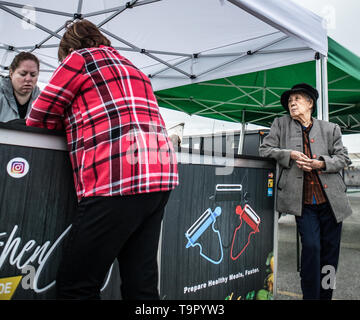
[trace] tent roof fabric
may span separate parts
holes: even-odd
[[[26,0],[26,6],[15,1],[0,1],[0,71],[6,75],[6,69],[17,52],[24,50],[32,51],[40,57],[41,61],[40,81],[46,83],[57,66],[57,47],[64,30],[65,21],[81,17],[88,19],[98,25],[103,33],[111,40],[113,46],[151,77],[152,84],[155,90],[159,90],[282,66],[312,60],[316,51],[326,55],[327,51],[326,31],[322,27],[322,19],[288,0],[180,0],[98,0],[58,1]]]
[[[276,29],[281,31],[288,35],[299,39],[307,46],[324,55],[326,55],[328,50],[326,39],[327,35],[325,30],[322,26],[322,18],[321,18],[310,11],[302,7],[297,5],[291,1],[280,2],[276,0],[256,1],[250,0],[228,0],[232,3],[238,6],[249,13],[272,26]],[[316,25],[318,29],[311,29]]]
[[[190,114],[228,121],[239,122],[245,122],[267,127],[271,125],[273,119],[286,113],[280,103],[280,97],[283,92],[291,88],[294,84],[304,82],[316,86],[315,59],[313,61],[260,71],[231,77],[227,77],[201,83],[164,90],[156,92],[159,104],[163,107],[184,111]],[[355,133],[360,132],[360,80],[357,76],[360,69],[360,58],[347,50],[333,40],[329,38],[328,83],[329,115],[329,120],[339,124],[344,133]],[[347,57],[343,61],[342,57]]]
[[[360,80],[360,57],[359,57],[347,49],[342,46],[334,40],[328,37],[329,52],[328,53],[328,61],[333,65],[358,80]]]
[[[58,65],[56,49],[64,31],[65,21],[86,18],[96,24],[111,41],[112,45],[150,77],[161,106],[207,117],[238,122],[248,122],[268,126],[275,116],[285,113],[278,101],[282,92],[296,83],[304,81],[316,85],[314,59],[318,52],[326,57],[329,48],[328,64],[330,120],[339,123],[348,133],[360,129],[359,105],[360,71],[358,58],[327,37],[320,17],[288,0],[105,0],[93,1],[89,0],[63,1],[27,0],[25,5],[15,1],[0,1],[0,73],[6,75],[13,57],[20,51],[31,51],[40,58],[40,82],[47,83],[51,75]]]

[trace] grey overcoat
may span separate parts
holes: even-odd
[[[302,128],[300,123],[292,119],[288,114],[274,120],[269,133],[264,139],[259,149],[260,156],[275,158],[279,167],[276,186],[276,208],[278,212],[292,214],[297,216],[301,216],[303,203],[303,190],[304,172],[296,166],[296,162],[289,157],[292,150],[303,152],[303,143]],[[346,194],[346,187],[340,174],[341,170],[346,166],[351,164],[346,148],[342,144],[340,127],[334,123],[313,119],[313,125],[309,134],[311,153],[314,159],[324,160],[326,165],[326,169],[317,171],[322,187],[328,199],[337,222],[341,222],[347,217],[351,215],[352,211],[349,201]]]

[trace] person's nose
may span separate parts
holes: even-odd
[[[31,82],[32,80],[32,78],[30,74],[27,74],[25,77],[25,82]]]

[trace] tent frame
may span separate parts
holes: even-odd
[[[261,54],[278,53],[296,51],[313,51],[313,49],[306,47],[301,47],[273,50],[268,48],[285,40],[289,39],[289,35],[284,34],[279,30],[242,41],[248,41],[275,35],[279,33],[279,37],[268,41],[262,45],[245,52],[227,52],[221,54],[208,52],[203,52],[187,53],[163,51],[146,48],[141,48],[130,42],[103,28],[104,25],[125,11],[131,9],[141,6],[151,4],[162,0],[130,0],[124,5],[102,10],[82,14],[83,0],[78,0],[77,8],[75,13],[59,11],[44,8],[27,6],[6,1],[0,1],[0,9],[47,33],[47,37],[35,45],[31,46],[14,47],[10,45],[0,45],[0,49],[5,50],[19,52],[23,50],[27,50],[33,52],[41,48],[52,48],[57,46],[46,43],[51,39],[54,38],[62,39],[59,34],[65,27],[64,25],[53,31],[21,14],[10,8],[27,8],[25,9],[61,16],[68,17],[72,21],[79,19],[95,16],[107,13],[111,15],[100,22],[97,25],[103,33],[125,45],[127,47],[114,47],[119,50],[138,52],[143,54],[157,62],[163,64],[165,67],[149,75],[149,78],[162,77],[161,73],[171,69],[175,71],[180,78],[186,77],[192,80],[197,79],[199,82],[204,75],[256,54]],[[189,98],[193,102],[201,106],[204,109],[194,114],[201,115],[208,115],[212,113],[218,114],[233,122],[238,122],[237,120],[226,114],[226,110],[221,112],[215,109],[225,103],[242,106],[243,104],[234,102],[240,98],[246,96],[252,100],[256,104],[253,106],[260,106],[265,107],[265,97],[268,92],[276,97],[273,103],[268,104],[267,106],[279,106],[279,95],[275,93],[272,89],[279,89],[266,86],[266,70],[265,72],[264,87],[237,86],[225,77],[230,86],[234,87],[242,94],[236,98],[225,102],[219,101],[195,99]],[[329,120],[328,102],[327,73],[327,58],[319,53],[315,53],[318,57],[316,61],[316,79],[317,87],[320,96],[317,113],[319,119]],[[187,72],[180,68],[182,64],[189,61],[193,64],[199,59],[216,58],[216,57],[229,58],[229,60],[213,66],[196,74]],[[242,110],[242,128],[245,128],[245,112],[261,113],[261,119],[272,117],[275,113],[266,111]],[[161,99],[179,111],[187,112],[180,107],[176,105],[176,99]],[[50,67],[50,70],[40,70],[47,72],[53,72],[57,67],[39,59],[43,65]],[[260,102],[251,95],[259,91],[260,89],[263,93],[263,98]],[[170,63],[157,55],[175,56],[174,60]],[[226,0],[240,8],[241,6],[237,0]],[[8,70],[8,66],[4,66],[1,62],[0,67],[4,70]],[[251,88],[255,90],[249,93],[244,90]],[[213,85],[209,83],[202,83],[198,82],[199,85]],[[215,103],[210,107],[204,103]],[[229,47],[235,44],[228,44]],[[285,90],[289,88],[281,88]]]
[[[150,78],[161,77],[160,73],[165,71],[171,69],[177,72],[180,78],[186,77],[192,80],[198,79],[207,74],[228,65],[255,54],[262,54],[297,51],[306,51],[311,49],[306,47],[300,48],[294,48],[279,50],[263,50],[284,40],[289,39],[289,35],[283,35],[260,46],[244,52],[227,53],[217,54],[205,52],[186,53],[155,50],[144,48],[140,48],[128,41],[103,28],[104,25],[126,10],[160,1],[162,0],[131,0],[124,5],[103,10],[82,14],[81,12],[83,0],[78,0],[77,12],[73,13],[59,11],[13,3],[6,1],[0,1],[0,9],[49,34],[45,39],[33,46],[14,47],[10,45],[0,45],[0,49],[18,52],[22,50],[28,50],[33,52],[41,48],[50,48],[55,46],[44,44],[54,37],[61,39],[60,33],[65,27],[64,25],[53,31],[21,14],[9,8],[11,7],[18,8],[25,8],[29,10],[37,11],[60,16],[68,17],[73,21],[84,18],[100,15],[106,13],[112,13],[111,15],[99,23],[97,25],[103,33],[116,40],[126,45],[126,47],[114,47],[119,50],[137,52],[145,55],[159,63],[164,64],[164,68],[148,75]],[[196,59],[216,58],[214,57],[227,57],[232,58],[227,61],[211,67],[197,74],[190,73],[185,71],[178,66],[190,60],[194,63]],[[156,55],[172,55],[178,58],[183,58],[175,63],[169,63]],[[41,63],[51,68],[50,70],[40,70],[44,72],[53,72],[57,67],[40,60]],[[254,38],[264,38],[281,32],[277,31]],[[4,70],[8,70],[8,66],[1,64],[0,67]],[[237,1],[227,0],[237,6]],[[243,41],[254,40],[252,38]]]

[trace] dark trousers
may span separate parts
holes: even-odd
[[[112,263],[117,257],[119,265],[121,278],[121,292],[123,300],[159,299],[158,286],[158,277],[157,254],[161,223],[165,207],[171,191],[124,196],[106,197],[89,197],[81,201],[69,234],[68,241],[63,252],[63,257],[59,267],[57,279],[57,299],[100,299],[100,290],[106,275]]]
[[[335,283],[330,280],[331,272],[337,269],[339,257],[342,223],[337,223],[335,219],[328,203],[317,205],[304,205],[301,217],[296,217],[297,226],[300,234],[302,246],[301,257],[301,269],[300,273],[301,281],[301,286],[303,294],[303,299],[310,299],[331,300],[334,287],[328,284]]]

